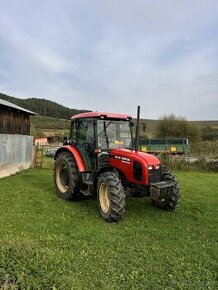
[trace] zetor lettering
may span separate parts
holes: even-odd
[[[149,197],[153,205],[164,210],[173,210],[178,206],[180,198],[180,190],[176,178],[171,173],[164,171],[163,167],[159,160],[156,156],[139,151],[139,131],[140,121],[139,119],[140,107],[138,109],[135,139],[133,139],[133,132],[134,124],[131,116],[122,114],[117,114],[98,112],[89,112],[76,115],[71,118],[71,127],[69,140],[65,140],[63,146],[58,149],[55,156],[54,175],[54,182],[58,196],[67,200],[78,200],[90,195],[97,195],[99,208],[102,218],[109,222],[117,222],[123,218],[125,210],[125,197],[130,195],[134,197]]]

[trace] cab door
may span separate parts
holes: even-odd
[[[88,171],[92,171],[96,169],[96,164],[94,151],[95,145],[94,123],[93,119],[77,119],[73,121],[72,125],[71,134],[71,139],[75,140],[75,145],[77,149],[81,155],[86,167],[87,172]]]

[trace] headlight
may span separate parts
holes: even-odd
[[[160,165],[156,165],[156,170],[160,169]]]
[[[149,165],[148,168],[148,170],[153,170],[153,165]]]

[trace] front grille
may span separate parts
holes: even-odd
[[[161,180],[161,173],[160,168],[155,170],[150,170],[148,171],[149,175],[149,183],[153,183],[160,182]]]
[[[142,168],[141,164],[137,163],[139,162],[134,161],[133,166],[133,173],[134,179],[138,181],[142,181]]]

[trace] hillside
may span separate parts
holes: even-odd
[[[212,120],[208,121],[206,120],[204,121],[190,121],[190,122],[195,124],[201,128],[203,128],[207,126],[210,126],[214,128],[218,128],[218,120]]]
[[[64,106],[52,101],[44,99],[35,98],[31,98],[23,99],[10,96],[0,93],[0,98],[4,100],[8,101],[22,107],[34,112],[38,113],[39,115],[51,117],[61,119],[70,119],[71,116],[82,112],[86,112],[87,110],[72,109]]]
[[[70,120],[69,122],[71,116],[82,112],[86,112],[89,110],[84,110],[72,109],[51,101],[44,99],[32,98],[22,99],[14,97],[9,96],[5,94],[0,93],[0,98],[8,101],[32,111],[34,111],[40,115],[31,117],[31,125],[33,129],[33,135],[42,135],[42,131],[46,135],[52,131],[54,132],[60,130],[64,131],[68,131],[70,127]],[[142,119],[141,122],[146,124],[146,131],[140,130],[140,136],[146,136],[151,138],[155,136],[158,120],[150,119]],[[196,124],[201,130],[206,127],[209,126],[215,129],[218,129],[218,119],[213,121],[189,121],[192,123]]]
[[[35,115],[37,116],[30,116],[30,120],[32,125],[36,128],[38,129],[53,130],[69,130],[70,126],[70,120],[62,119],[55,118],[46,116],[41,116]]]
[[[155,132],[156,134],[157,127],[159,120],[151,119],[141,119],[141,122],[145,124],[146,124],[146,131],[143,131],[141,126],[140,131],[140,136],[145,136],[145,135],[150,138],[156,137],[155,136]],[[218,128],[218,120],[213,120],[215,121],[187,121],[190,122],[192,124],[196,125],[200,130],[201,131],[205,129],[207,129],[207,127],[211,127],[213,129],[217,132]]]

